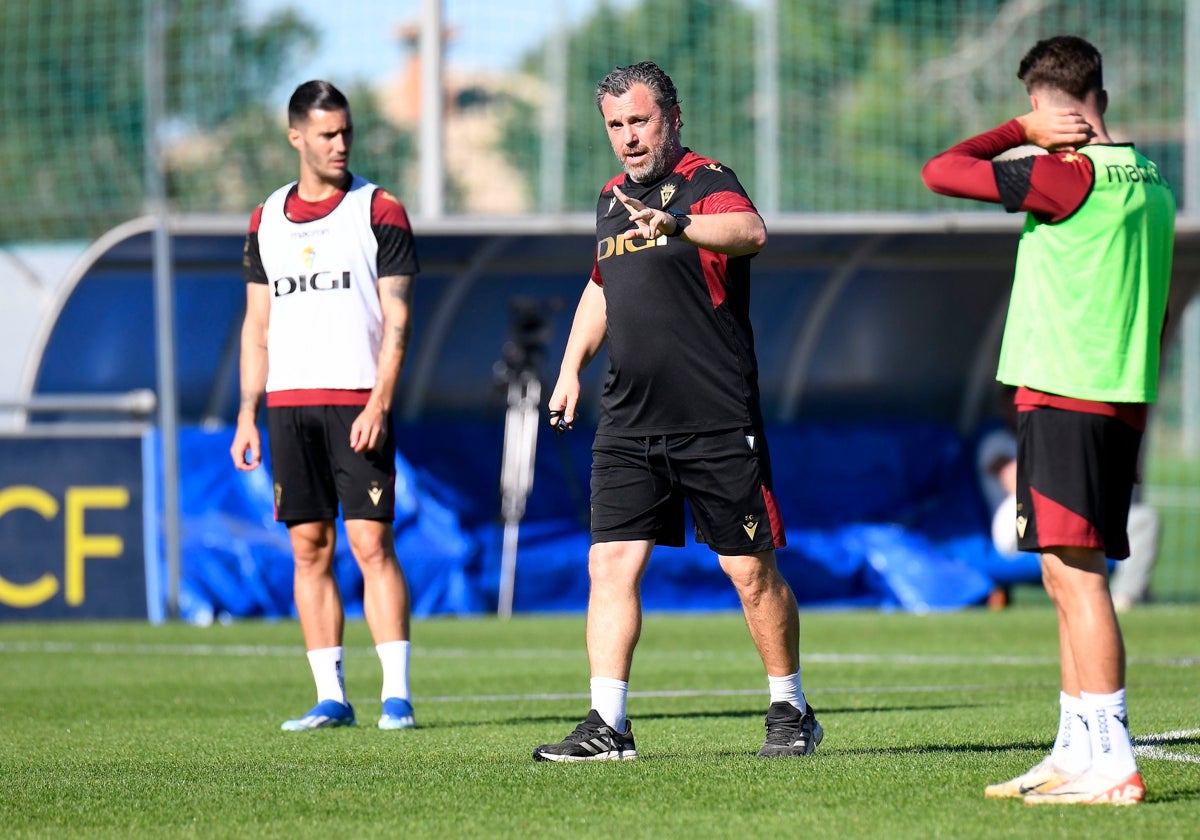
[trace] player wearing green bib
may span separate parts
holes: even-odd
[[[1033,110],[990,131],[960,143],[927,162],[922,174],[929,189],[948,195],[995,202],[1029,215],[1020,242],[997,379],[1017,388],[1017,506],[1015,526],[1020,550],[1039,552],[1046,589],[1057,608],[1062,682],[1059,730],[1049,757],[1015,778],[986,788],[988,797],[1023,797],[1027,804],[1136,804],[1146,791],[1132,751],[1125,700],[1125,648],[1108,587],[1106,558],[1123,559],[1129,554],[1126,526],[1148,406],[1155,398],[1173,248],[1175,200],[1156,165],[1127,144],[1114,144],[1103,121],[1107,105],[1099,51],[1082,39],[1063,35],[1039,42],[1024,56],[1017,75],[1025,84]],[[997,159],[999,155],[1029,143],[1048,153]]]
[[[1093,189],[1073,215],[1062,221],[1047,221],[1030,212],[1022,236],[1001,352],[998,380],[1080,399],[1128,403],[1149,403],[1155,401],[1161,331],[1172,255],[1174,199],[1156,165],[1129,145],[1097,145],[1082,146],[1075,154],[1090,159],[1094,173]]]

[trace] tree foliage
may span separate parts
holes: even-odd
[[[778,62],[773,71],[778,90],[779,209],[790,212],[915,210],[949,206],[921,186],[919,168],[931,155],[966,136],[987,129],[1029,107],[1015,74],[1021,56],[1038,39],[1069,32],[1090,39],[1105,53],[1106,81],[1113,99],[1109,128],[1145,147],[1175,182],[1181,177],[1184,6],[1181,0],[1157,0],[1115,8],[1106,0],[953,0],[799,0],[775,3]],[[754,155],[761,114],[756,107],[761,44],[755,18],[764,7],[724,0],[643,0],[620,9],[605,2],[568,34],[568,110],[562,117],[568,145],[567,205],[574,210],[591,210],[601,184],[618,171],[591,96],[597,81],[616,65],[652,58],[671,74],[679,89],[685,124],[684,143],[731,166],[753,196],[760,163]],[[513,106],[506,128],[506,149],[523,172],[538,173],[540,102],[536,97]],[[538,76],[544,64],[544,47],[527,56],[522,70]]]
[[[503,126],[502,151],[528,189],[526,206],[536,213],[541,187],[545,110],[554,88],[563,86],[566,105],[551,116],[567,147],[562,183],[566,210],[590,212],[600,185],[619,171],[593,99],[596,82],[616,66],[653,58],[672,75],[680,91],[685,144],[733,168],[754,197],[767,170],[757,153],[769,107],[777,128],[779,210],[790,212],[922,210],[950,206],[921,187],[918,170],[927,157],[963,137],[988,128],[1028,107],[1014,72],[1022,54],[1037,39],[1069,31],[1093,40],[1105,53],[1110,128],[1119,139],[1136,140],[1178,188],[1182,186],[1184,0],[1114,3],[1108,0],[668,0],[598,0],[583,20],[527,53],[511,86],[497,79]],[[8,205],[0,223],[0,240],[89,238],[144,211],[146,131],[145,0],[0,1],[0,104],[6,123],[0,138],[0,185]],[[295,176],[295,155],[286,143],[279,91],[285,80],[304,79],[303,59],[319,47],[320,29],[291,11],[251,24],[244,0],[161,0],[167,12],[165,78],[166,122],[156,129],[168,155],[168,196],[173,210],[245,212],[277,185]],[[371,90],[349,90],[357,128],[354,170],[403,193],[411,178],[413,138],[385,121]],[[777,10],[770,30],[779,59],[766,69],[761,16],[768,7]],[[567,67],[561,74],[547,71],[548,47],[565,47]],[[447,206],[461,209],[457,193],[468,176],[451,171]],[[768,78],[777,88],[774,107],[763,95]]]
[[[11,205],[0,223],[0,240],[87,238],[144,212],[146,131],[146,28],[144,0],[56,0],[52,3],[0,3],[0,105],[7,121],[0,142],[0,186]],[[157,135],[165,147],[168,167],[168,198],[174,210],[246,212],[272,189],[296,176],[295,154],[285,141],[286,115],[271,101],[284,79],[291,79],[302,57],[318,45],[317,28],[291,11],[277,12],[256,26],[247,21],[241,0],[163,0],[166,13],[163,77],[166,115]],[[409,138],[385,125],[372,96],[357,90],[351,98],[359,137],[356,166],[396,176],[395,160],[409,151]]]

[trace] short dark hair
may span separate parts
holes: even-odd
[[[653,61],[643,61],[631,65],[616,67],[598,83],[595,96],[596,106],[602,111],[602,101],[605,95],[621,96],[628,92],[634,84],[640,83],[646,86],[664,113],[669,112],[672,107],[678,104],[677,90],[671,78]]]
[[[1030,93],[1041,87],[1056,89],[1082,102],[1089,93],[1103,91],[1102,60],[1099,50],[1086,40],[1075,36],[1057,36],[1040,41],[1031,48],[1021,61],[1017,75]]]
[[[343,110],[349,112],[349,104],[345,96],[331,83],[321,80],[310,80],[298,86],[291,96],[288,106],[288,118],[290,126],[294,126],[307,120],[310,112],[314,110],[332,111]]]

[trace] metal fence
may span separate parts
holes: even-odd
[[[297,82],[327,76],[351,96],[357,127],[356,169],[399,193],[417,215],[585,212],[616,167],[593,102],[594,83],[614,66],[652,57],[672,74],[681,93],[685,141],[734,168],[766,213],[922,211],[952,206],[921,187],[918,169],[932,152],[1028,108],[1015,71],[1022,53],[1038,38],[1069,31],[1089,38],[1105,52],[1112,130],[1139,143],[1185,195],[1190,112],[1186,42],[1200,14],[1182,0],[792,0],[547,0],[518,14],[486,0],[368,0],[331,7],[311,0],[54,0],[0,5],[0,104],[8,122],[0,144],[0,194],[9,205],[0,219],[0,241],[92,237],[143,211],[161,184],[173,212],[245,212],[294,172],[284,136],[285,101]]]

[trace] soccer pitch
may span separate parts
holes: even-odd
[[[583,616],[420,621],[415,624],[412,680],[418,730],[387,733],[377,730],[379,671],[365,624],[347,625],[347,684],[360,724],[354,728],[285,734],[278,724],[311,706],[314,697],[297,624],[245,622],[208,628],[87,623],[0,625],[4,726],[0,734],[0,823],[6,837],[351,837],[949,837],[1191,837],[1200,798],[1200,609],[1152,605],[1122,617],[1129,654],[1130,713],[1149,796],[1138,807],[1027,807],[1017,801],[985,801],[982,787],[1024,770],[1044,754],[1057,721],[1057,664],[1053,614],[1049,606],[1020,606],[1001,612],[973,611],[922,616],[868,612],[806,613],[803,617],[804,685],[827,734],[816,755],[798,759],[758,759],[767,702],[765,679],[740,615],[648,615],[634,668],[630,712],[641,758],[636,761],[565,765],[534,763],[532,749],[569,733],[588,710]]]

